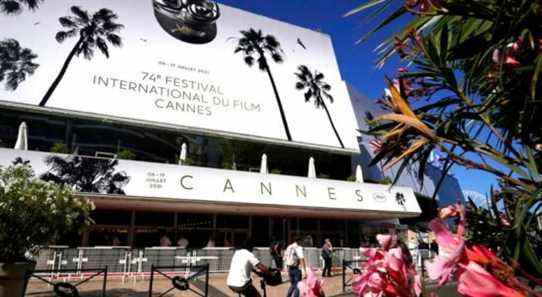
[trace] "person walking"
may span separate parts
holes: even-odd
[[[305,262],[304,257],[303,250],[300,244],[303,238],[296,236],[291,244],[287,248],[285,254],[285,263],[287,267],[290,281],[290,286],[287,292],[286,297],[299,297],[300,293],[298,288],[298,284],[302,279],[303,274],[302,270],[305,270]]]
[[[323,277],[331,277],[331,270],[332,262],[333,248],[331,242],[329,238],[326,238],[322,247],[321,251],[321,255],[324,261],[324,268],[322,274]]]
[[[282,242],[278,240],[274,240],[271,244],[270,247],[270,253],[275,263],[275,265],[278,270],[282,270],[283,268],[282,249]]]
[[[255,256],[252,252],[253,246],[250,239],[246,239],[240,246],[237,246],[231,261],[229,272],[227,278],[227,285],[232,291],[243,296],[250,297],[261,297],[260,293],[257,290],[252,283],[251,274],[252,270],[256,269],[264,273],[268,272],[268,268],[264,265]]]

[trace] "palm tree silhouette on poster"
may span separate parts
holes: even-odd
[[[21,12],[23,8],[23,6],[25,6],[30,10],[36,10],[39,6],[39,4],[44,1],[42,0],[0,0],[0,12],[1,12],[8,15],[16,14]]]
[[[6,39],[0,42],[0,82],[5,81],[5,88],[12,91],[16,90],[21,83],[29,76],[32,75],[39,66],[33,60],[37,58],[37,55],[33,53],[30,49],[21,47],[18,41],[14,39]]]
[[[112,159],[87,158],[79,156],[73,156],[63,157],[52,155],[46,158],[45,162],[50,168],[48,172],[40,176],[42,180],[68,186],[76,191],[81,192],[124,195],[123,187],[129,182],[129,178],[125,172],[115,172],[115,169],[118,164],[118,160]]]
[[[342,148],[344,148],[344,145],[339,135],[324,99],[327,98],[332,104],[334,100],[329,93],[331,86],[324,81],[324,74],[316,71],[313,74],[306,65],[300,65],[297,72],[295,74],[299,80],[296,84],[296,89],[301,91],[306,90],[304,95],[305,99],[305,102],[309,102],[314,99],[315,108],[323,108],[327,115],[333,130]]]
[[[67,29],[64,31],[59,31],[54,38],[60,43],[69,38],[78,36],[78,40],[66,59],[58,75],[48,90],[39,104],[39,106],[45,106],[48,101],[65,74],[69,65],[74,57],[83,54],[84,58],[90,60],[94,55],[94,50],[99,49],[109,59],[109,44],[119,47],[123,44],[120,36],[115,33],[120,31],[124,26],[115,22],[119,17],[109,9],[103,8],[91,15],[86,11],[77,6],[72,6],[71,9],[73,16],[65,16],[58,19],[62,27]]]
[[[242,37],[238,39],[238,43],[234,53],[242,53],[244,56],[244,62],[251,68],[257,60],[259,69],[267,73],[274,91],[286,135],[288,140],[291,141],[292,139],[282,104],[269,64],[266,57],[266,54],[270,55],[272,60],[277,63],[283,63],[283,51],[280,44],[274,36],[270,35],[266,35],[264,36],[261,30],[256,31],[255,29],[251,28],[248,30],[240,32]]]

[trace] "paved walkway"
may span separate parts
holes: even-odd
[[[119,279],[108,279],[106,297],[148,297],[149,283],[148,277],[144,280],[140,279],[136,282],[130,281],[123,282]],[[209,297],[238,297],[226,286],[225,279],[227,274],[211,274],[209,281]],[[324,289],[328,297],[350,297],[354,295],[342,292],[342,276],[338,274],[330,278],[325,278]],[[81,297],[101,297],[101,291],[102,279],[97,279],[80,285],[79,289]],[[30,293],[41,291],[51,291],[52,287],[36,280],[32,280],[29,285],[27,292],[27,296],[49,297],[54,297],[51,293],[35,295]],[[171,282],[164,277],[159,277],[155,276],[154,287],[152,296],[156,297],[159,296],[171,288]],[[285,283],[276,287],[267,287],[267,297],[285,297],[290,283]],[[172,291],[162,296],[173,297],[195,297],[199,295],[189,291],[181,292],[173,289]],[[456,297],[455,288],[449,287],[439,290],[439,297]],[[201,292],[204,285],[203,281],[191,282],[190,286],[197,292]],[[254,278],[254,283],[259,289],[259,278]],[[71,282],[74,283],[80,279]]]

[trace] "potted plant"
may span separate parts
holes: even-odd
[[[8,167],[0,167],[0,297],[8,297],[23,296],[26,288],[26,282],[35,265],[29,254],[37,252],[38,246],[50,243],[66,232],[74,230],[81,231],[92,222],[88,215],[94,206],[91,202],[74,196],[72,190],[68,187],[43,181],[35,177],[34,172],[27,162],[16,162]]]

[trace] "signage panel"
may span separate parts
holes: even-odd
[[[39,64],[33,75],[27,75],[14,90],[0,89],[0,100],[71,110],[158,123],[163,123],[207,130],[340,148],[358,151],[357,126],[348,92],[339,72],[331,41],[327,35],[219,4],[213,5],[206,1],[139,0],[134,1],[116,0],[56,0],[43,2],[35,12],[26,11],[16,16],[3,16],[0,20],[4,41],[11,38],[37,55],[33,62]],[[104,7],[117,16],[111,20],[121,26],[104,35],[96,34],[79,42],[81,34],[78,30],[85,27],[69,9],[75,5],[92,15]],[[319,79],[319,89],[310,91],[308,87],[311,76],[295,75],[300,66],[306,66],[314,79]],[[114,46],[120,40],[123,46]],[[106,45],[108,58],[104,55]]]
[[[58,181],[58,164],[67,162],[72,166],[88,166],[88,168],[108,168],[107,173],[90,170],[84,170],[85,174],[93,175],[82,179],[95,181],[91,188],[82,189],[80,185],[71,185],[74,189],[101,194],[112,194],[151,198],[167,198],[180,201],[191,201],[283,206],[303,208],[329,209],[351,211],[368,211],[391,212],[405,216],[412,216],[421,212],[412,189],[403,187],[391,187],[384,185],[299,177],[270,174],[264,174],[236,171],[134,161],[101,159],[4,149],[0,149],[0,166],[8,166],[18,157],[22,161],[28,161],[39,177],[46,180],[52,176]],[[95,162],[103,162],[112,166],[93,166]]]

